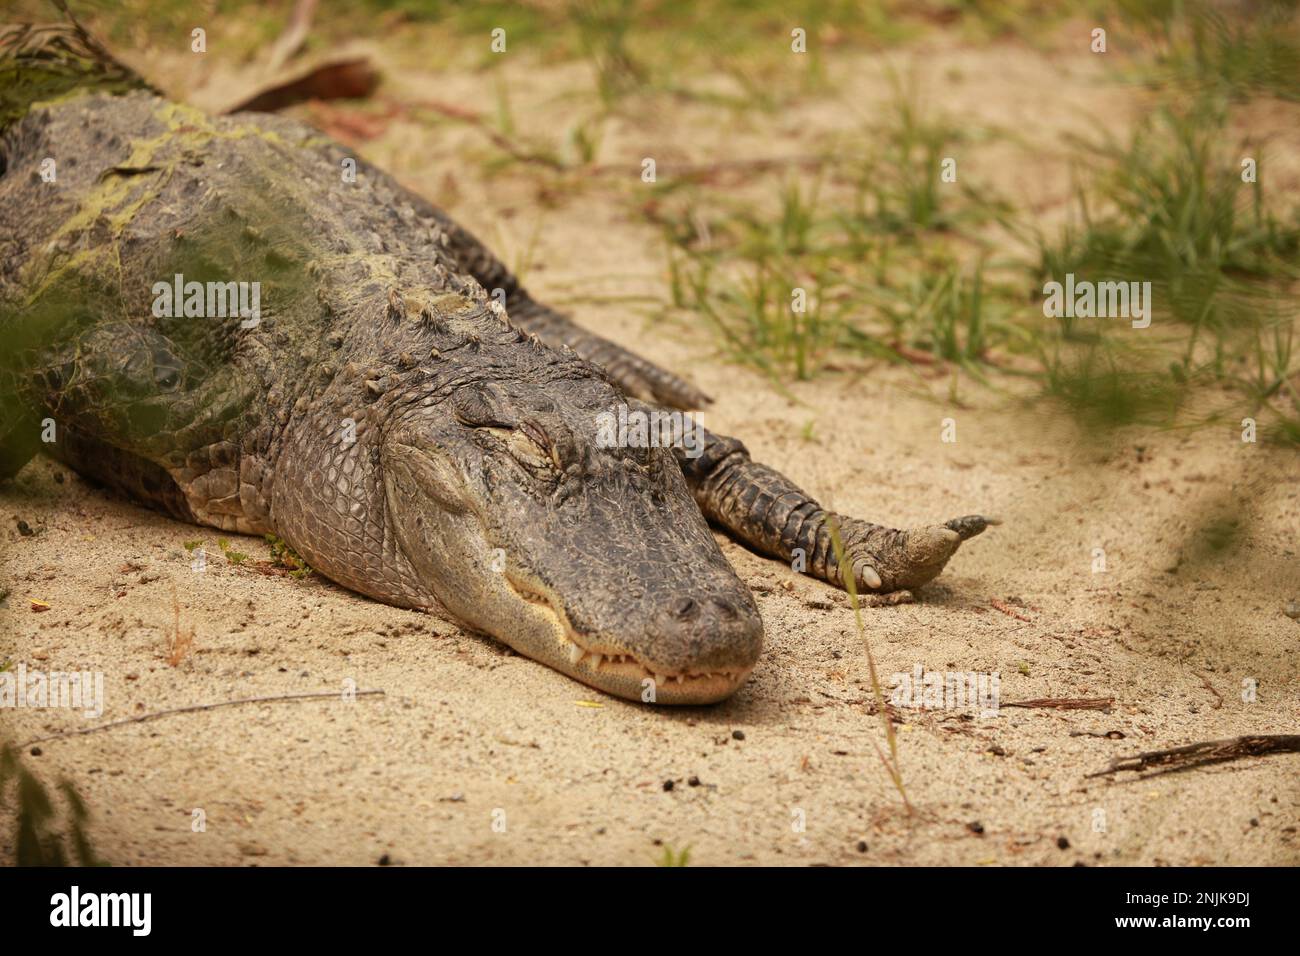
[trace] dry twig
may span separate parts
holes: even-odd
[[[1194,743],[1180,747],[1142,753],[1129,757],[1113,760],[1108,769],[1087,775],[1091,777],[1106,776],[1129,770],[1137,772],[1152,768],[1158,768],[1157,774],[1183,771],[1206,765],[1249,757],[1280,753],[1300,753],[1300,735],[1246,735],[1240,737]]]
[[[224,707],[257,703],[271,703],[320,699],[341,699],[343,695],[338,691],[329,691],[244,698],[163,710],[107,723],[79,730],[62,732],[31,740],[21,744],[20,750],[44,742],[89,734],[131,724],[141,723],[173,715],[215,710]],[[358,690],[351,695],[357,697],[383,695],[384,690]]]
[[[999,707],[1018,707],[1022,708],[1104,710],[1108,710],[1114,703],[1114,697],[1105,698],[1044,698],[1000,703]]]

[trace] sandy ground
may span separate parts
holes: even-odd
[[[528,284],[592,327],[693,378],[716,398],[705,424],[743,437],[756,457],[779,467],[837,510],[906,527],[982,510],[1006,522],[965,546],[917,604],[867,610],[866,631],[884,676],[913,670],[998,673],[1002,708],[990,718],[966,708],[897,710],[901,767],[915,813],[907,814],[875,754],[884,737],[873,707],[864,647],[843,594],[727,542],[724,550],[755,592],[768,631],[763,658],[746,687],[714,708],[657,709],[608,698],[489,641],[422,615],[375,604],[318,579],[299,582],[225,562],[212,531],[179,524],[115,498],[42,458],[0,492],[0,586],[9,588],[0,654],[31,669],[102,671],[108,721],[192,704],[357,687],[383,697],[235,706],[42,743],[26,762],[49,779],[71,777],[92,809],[95,846],[113,864],[646,864],[688,846],[693,864],[1294,864],[1300,861],[1300,756],[1261,757],[1159,778],[1087,778],[1125,754],[1240,734],[1295,732],[1300,714],[1299,624],[1282,611],[1299,593],[1300,478],[1294,451],[1241,443],[1237,429],[1127,434],[1103,448],[1046,413],[968,385],[950,402],[947,376],[868,366],[775,391],[758,374],[717,360],[703,331],[658,323],[599,296],[665,295],[661,243],[596,190],[581,191],[545,211]],[[1096,60],[997,49],[914,55],[918,70],[948,80],[943,105],[1001,128],[1041,131],[1041,141],[989,137],[976,153],[988,179],[1048,214],[1069,192],[1060,132],[1142,109],[1123,88],[1096,88]],[[457,152],[483,143],[472,130],[446,126],[435,137],[399,123],[364,151],[436,199],[454,185],[452,211],[513,259],[535,226],[536,189],[525,176],[480,177],[457,166]],[[717,120],[716,110],[694,105],[609,130],[601,158],[657,147],[691,160],[798,150],[801,135],[836,122],[836,106],[811,100],[778,118]],[[540,129],[565,109],[562,90],[588,82],[576,67],[555,67],[532,84],[518,67],[515,110]],[[21,742],[98,723],[70,710],[4,711],[4,737]],[[1206,559],[1186,542],[1206,515],[1225,505],[1242,523],[1244,540],[1234,552]],[[832,76],[864,113],[885,93],[877,60],[838,62]],[[402,83],[470,103],[481,76],[429,74]],[[176,667],[164,659],[174,585],[195,646]],[[1018,700],[1114,697],[1107,711],[1007,707]],[[212,558],[195,574],[183,543],[202,537]],[[11,821],[0,810],[0,859],[13,855]],[[234,547],[264,559],[262,542],[235,538]],[[957,442],[941,442],[942,419],[955,419]]]

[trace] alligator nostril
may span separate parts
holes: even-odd
[[[723,599],[714,597],[713,601],[718,607],[723,617],[729,620],[735,620],[738,616],[738,611],[735,606]]]
[[[686,619],[691,617],[698,613],[699,607],[698,603],[692,598],[688,597],[682,597],[674,606],[672,610],[673,615],[679,619]]]

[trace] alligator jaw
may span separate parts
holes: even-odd
[[[752,667],[706,671],[654,672],[628,651],[604,643],[595,636],[578,634],[554,600],[540,584],[522,581],[516,574],[506,573],[505,579],[512,592],[551,621],[557,645],[552,666],[580,681],[603,691],[625,698],[660,704],[705,704],[717,702],[733,694],[749,676]],[[653,698],[647,691],[653,686]]]

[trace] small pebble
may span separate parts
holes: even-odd
[[[977,835],[982,835],[985,831],[983,825],[978,821],[974,821],[967,824],[967,829],[971,832]]]
[[[1062,850],[1067,850],[1070,846],[1070,841],[1064,836],[1060,836],[1056,842],[1057,847]]]
[[[858,852],[862,853],[866,853],[868,850],[868,845],[866,841],[859,841],[857,844],[857,848]]]
[[[745,735],[743,731],[739,730],[733,730],[732,734],[732,738],[738,741],[741,741],[745,739]]]

